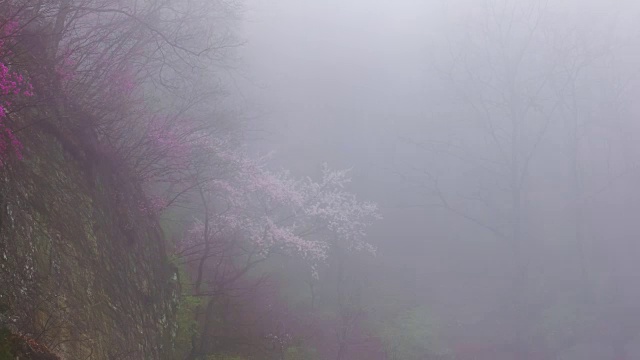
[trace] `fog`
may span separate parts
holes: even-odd
[[[55,359],[281,360],[640,360],[640,105],[640,1],[629,0],[0,0],[0,345],[0,358],[45,350]]]
[[[380,204],[383,218],[368,231],[369,241],[379,247],[369,271],[382,292],[426,307],[437,321],[437,330],[448,343],[468,343],[475,355],[458,355],[460,359],[640,359],[640,268],[638,264],[640,197],[638,84],[640,29],[637,23],[640,7],[633,1],[476,1],[250,0],[246,4],[239,36],[247,41],[240,49],[235,87],[254,115],[252,145],[259,151],[275,150],[275,164],[302,175],[317,174],[323,161],[336,168],[350,168],[353,179],[349,189]]]

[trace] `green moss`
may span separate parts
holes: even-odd
[[[178,294],[177,302],[176,321],[176,332],[173,338],[174,358],[182,358],[190,351],[192,338],[198,333],[198,325],[195,319],[195,314],[196,310],[202,303],[201,298],[187,295],[185,295],[190,293],[191,289],[190,279],[183,265],[176,259],[170,260],[178,270],[177,279],[182,290],[183,294]]]
[[[50,248],[47,244],[47,239],[42,236],[36,236],[36,246],[38,250],[34,253],[35,267],[38,272],[38,275],[42,277],[46,277],[50,275],[50,267],[49,265],[51,257],[50,256],[51,253]]]
[[[12,355],[10,338],[11,334],[9,330],[2,328],[4,329],[0,329],[0,360],[14,360],[14,356]]]

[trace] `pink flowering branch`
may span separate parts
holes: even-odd
[[[204,184],[205,188],[207,207],[223,209],[219,212],[209,212],[209,218],[198,220],[190,233],[189,239],[199,238],[203,242],[217,240],[207,238],[206,234],[196,232],[204,229],[198,224],[207,223],[221,238],[239,234],[261,256],[267,256],[275,251],[304,258],[313,265],[325,261],[332,246],[341,246],[353,250],[375,253],[375,247],[366,242],[366,229],[380,216],[376,204],[360,201],[345,189],[350,180],[347,171],[333,171],[325,167],[322,178],[318,183],[309,178],[297,180],[287,172],[273,172],[268,170],[263,162],[253,160],[235,151],[215,151],[211,161],[217,169],[226,169],[228,173]]]
[[[8,57],[12,54],[7,48],[19,27],[18,22],[14,21],[10,21],[3,24],[0,30],[0,131],[0,167],[4,164],[12,152],[18,159],[22,159],[22,155],[23,145],[16,135],[14,131],[7,123],[8,114],[14,100],[24,97],[31,97],[33,94],[33,88],[29,81],[21,74],[11,68],[3,59]]]

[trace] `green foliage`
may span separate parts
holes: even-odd
[[[186,354],[190,350],[192,337],[197,334],[197,324],[194,319],[195,309],[200,305],[200,299],[190,296],[183,296],[178,305],[178,310],[176,315],[177,329],[176,335],[174,339],[175,351],[179,354]]]
[[[11,334],[10,331],[4,328],[0,328],[0,360],[13,360],[14,356],[12,355],[11,348],[10,338]]]
[[[319,359],[318,355],[315,349],[302,346],[290,346],[285,352],[284,360],[314,360]]]
[[[390,321],[381,324],[380,334],[386,351],[390,359],[397,360],[419,360],[424,359],[427,354],[438,352],[438,348],[435,322],[425,307],[419,306],[401,312]]]
[[[183,266],[174,261],[177,265],[180,284],[183,294],[180,296],[177,307],[176,320],[177,329],[174,339],[174,346],[176,358],[180,358],[188,353],[191,348],[191,342],[194,335],[197,335],[198,329],[198,325],[195,319],[195,314],[196,310],[201,304],[201,298],[188,295],[190,292],[190,280],[188,275]]]
[[[207,355],[207,360],[246,360],[246,358],[244,357],[232,355],[209,355],[208,357]]]

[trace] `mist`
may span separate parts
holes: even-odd
[[[336,0],[0,0],[0,358],[130,360],[640,360],[640,109],[636,96],[640,91],[640,4],[632,0],[404,0],[392,1]]]
[[[369,271],[389,288],[388,297],[411,298],[413,303],[425,306],[437,321],[437,331],[450,342],[478,347],[458,359],[630,359],[640,356],[640,318],[637,257],[638,251],[638,110],[634,97],[638,84],[638,5],[631,1],[550,2],[538,1],[431,1],[370,2],[354,1],[249,1],[241,33],[248,41],[241,51],[249,82],[245,95],[262,109],[260,146],[276,150],[277,163],[308,175],[317,171],[319,162],[352,169],[351,190],[380,204],[384,219],[376,223],[367,236],[379,247],[377,258]],[[384,275],[399,272],[402,280]]]

